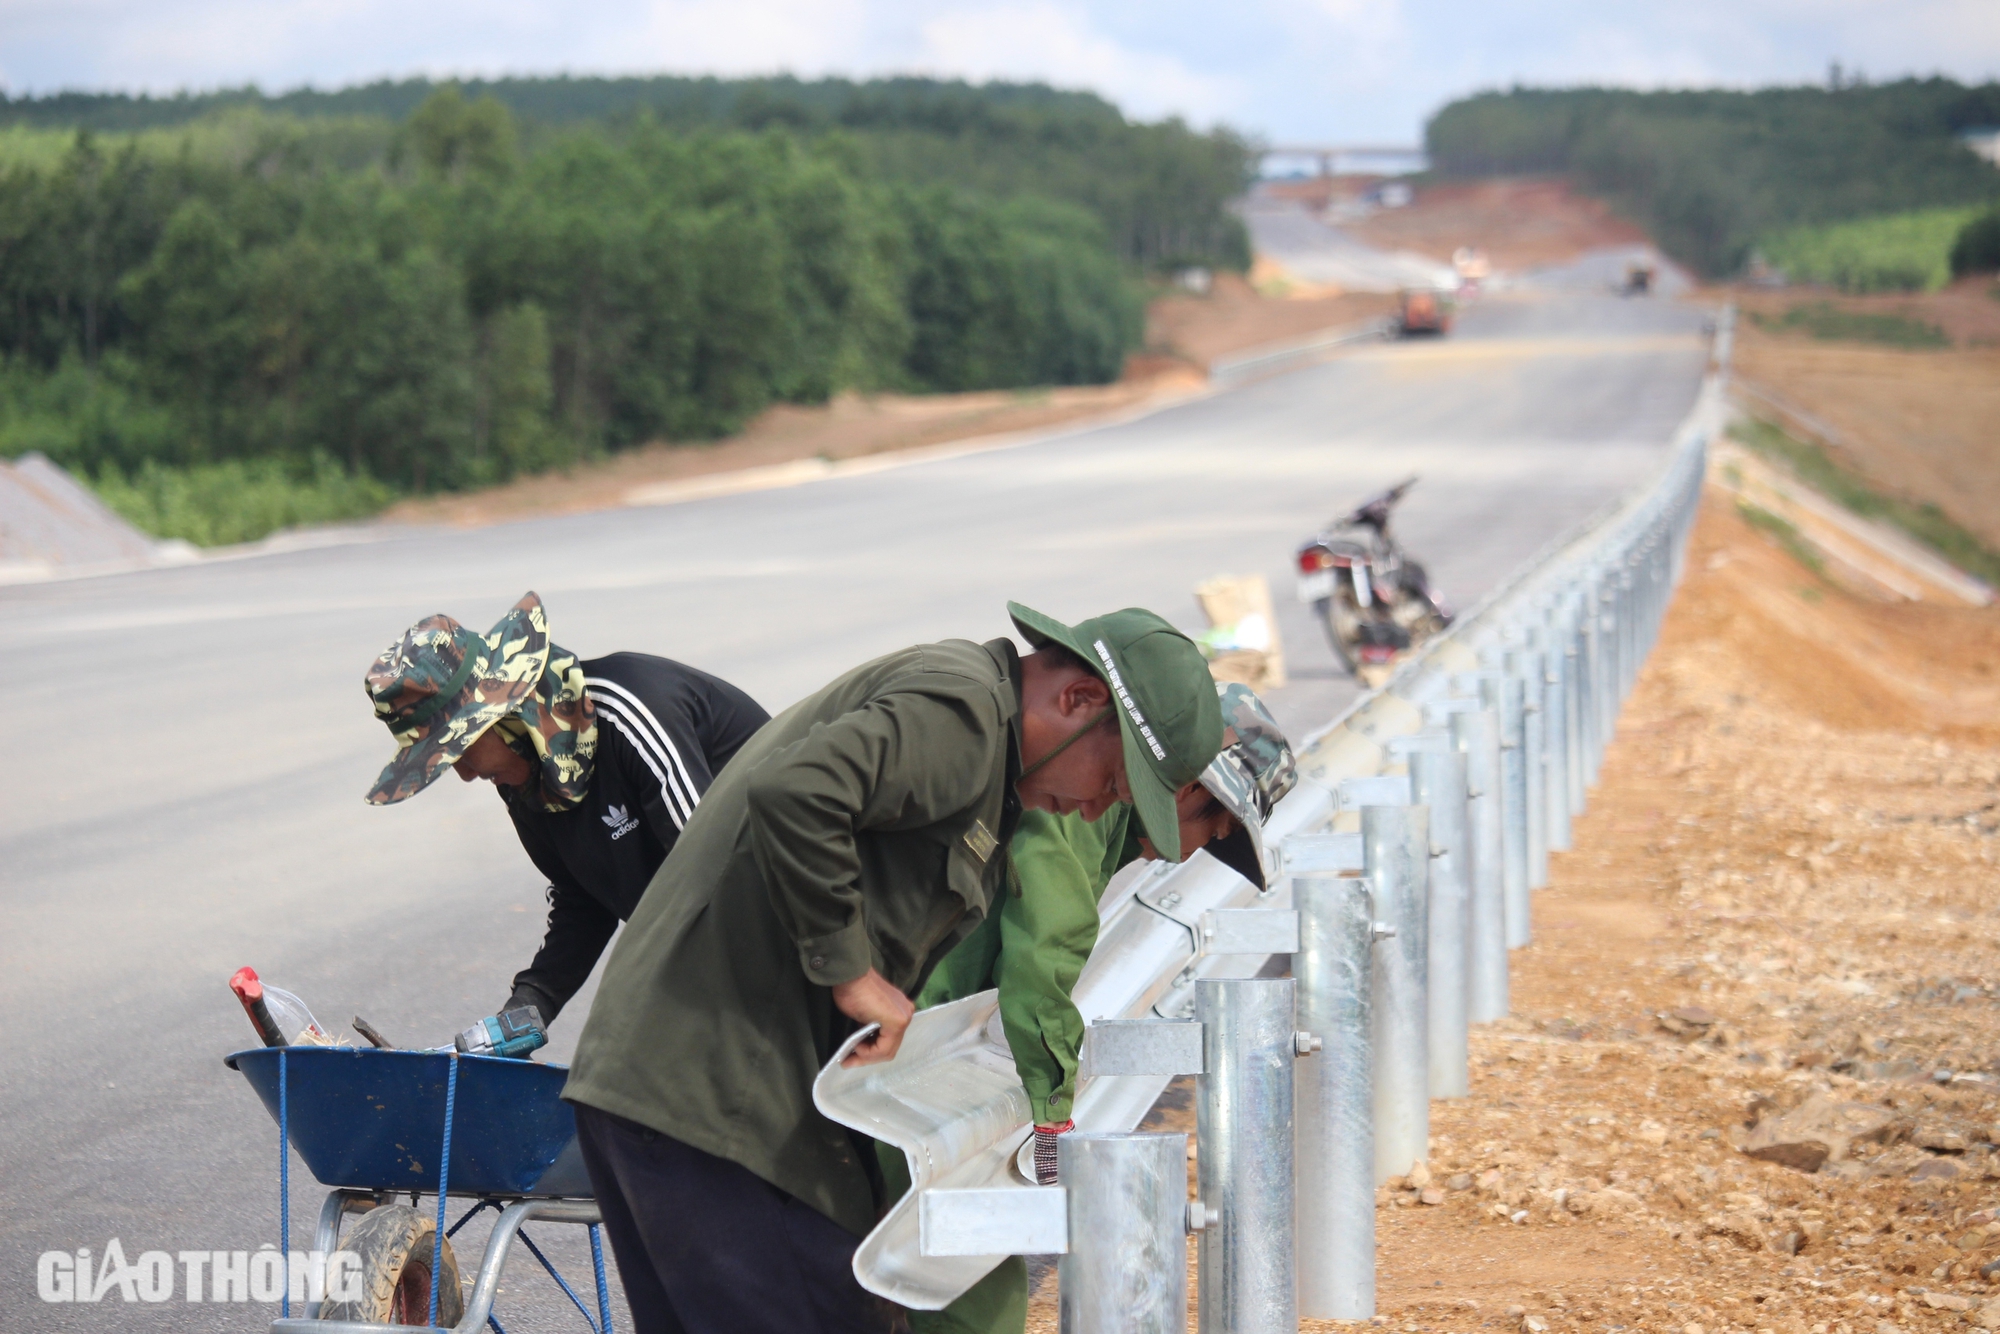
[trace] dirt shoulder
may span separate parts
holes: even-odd
[[[1514,1020],[1477,1035],[1472,1098],[1434,1106],[1432,1175],[1446,1203],[1426,1208],[1406,1189],[1382,1193],[1382,1309],[1397,1323],[1472,1330],[1517,1306],[1552,1329],[1865,1330],[1963,1326],[1959,1308],[1988,1300],[1980,1270],[2000,1245],[1988,1208],[2000,1197],[2000,1157],[1978,1149],[2000,1135],[2000,1082],[1937,1084],[1934,1071],[1978,1072],[1995,1063],[1993,989],[2000,979],[1990,928],[2000,829],[2000,614],[1862,601],[1822,584],[1722,505],[1709,503],[1691,544],[1688,578],[1627,709],[1572,851],[1554,855],[1551,886],[1535,897],[1535,943],[1514,955]],[[1759,1098],[1775,1113],[1813,1096],[1880,1107],[1892,1120],[1886,1139],[1814,1174],[1744,1156],[1735,1146]]]
[[[1393,295],[1337,292],[1292,285],[1280,277],[1264,278],[1263,291],[1235,274],[1217,274],[1207,295],[1178,294],[1159,298],[1148,307],[1147,345],[1204,367],[1223,357],[1392,313],[1396,304]],[[1253,271],[1253,277],[1263,277],[1261,269]]]
[[[1124,376],[1116,384],[942,395],[845,394],[822,406],[779,405],[766,410],[738,435],[714,442],[651,444],[557,472],[528,476],[482,491],[408,499],[385,512],[387,522],[475,526],[538,515],[586,512],[622,506],[636,490],[813,459],[844,460],[997,436],[1038,432],[1145,409],[1204,392],[1207,365],[1221,357],[1384,314],[1394,301],[1379,296],[1337,295],[1295,299],[1261,294],[1237,274],[1218,274],[1207,295],[1177,294],[1160,297],[1149,305],[1146,350],[1129,358]]]
[[[821,407],[781,405],[763,411],[741,434],[714,442],[650,444],[566,470],[524,477],[495,488],[402,501],[384,514],[388,521],[475,526],[538,515],[583,512],[620,507],[640,488],[813,459],[844,460],[990,436],[1046,430],[1090,418],[1131,411],[1201,391],[1206,378],[1187,365],[1166,364],[1112,385],[930,396],[846,394]]]
[[[1799,292],[1741,294],[1735,369],[1739,378],[1811,413],[1834,431],[1820,443],[1883,491],[1936,506],[1990,547],[2000,548],[2000,468],[1995,467],[1996,426],[2000,421],[2000,304],[1981,285],[1965,284],[1935,295],[1846,298]],[[1824,303],[1840,311],[1888,315],[1942,329],[1951,346],[1911,351],[1852,341],[1828,341],[1771,327],[1794,308]]]
[[[1433,1104],[1429,1196],[1401,1181],[1379,1192],[1379,1324],[1402,1330],[1624,1330],[1680,1334],[1890,1334],[1962,1328],[2000,1291],[1981,1271],[2000,1258],[2000,1023],[1993,890],[2000,881],[2000,611],[1865,601],[1821,582],[1710,494],[1692,539],[1686,580],[1626,709],[1572,850],[1552,855],[1552,884],[1534,897],[1534,943],[1513,954],[1513,1019],[1476,1031],[1471,1097]],[[1844,1106],[1875,1129],[1814,1173],[1745,1156],[1746,1121],[1762,1118],[1766,1137],[1810,1098]],[[1030,1328],[1054,1330],[1053,1281],[1043,1282]]]
[[[1514,955],[1514,1020],[1477,1034],[1472,1099],[1434,1106],[1431,1172],[1447,1202],[1427,1209],[1406,1190],[1385,1190],[1382,1211],[1382,1308],[1394,1321],[1470,1331],[1517,1306],[1550,1328],[1869,1330],[1955,1325],[1989,1293],[1977,1270],[1996,1255],[2000,1160],[1984,1147],[2000,1134],[2000,1082],[1937,1084],[1934,1071],[1975,1072],[1998,1065],[1992,990],[2000,980],[1990,929],[2000,805],[2000,615],[1921,604],[1875,604],[1826,586],[1711,499],[1690,547],[1690,574],[1621,721],[1598,791],[1533,907],[1537,941]],[[1886,1137],[1811,1175],[1734,1149],[1758,1099],[1771,1117],[1814,1096],[1881,1108]]]

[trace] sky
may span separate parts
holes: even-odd
[[[12,95],[68,89],[168,92],[255,83],[269,91],[417,75],[714,73],[871,76],[897,73],[1046,82],[1100,92],[1140,119],[1178,115],[1199,125],[1227,124],[1276,144],[1416,144],[1426,117],[1452,98],[1491,86],[1599,83],[1646,87],[1821,82],[1833,60],[1875,79],[1937,72],[1976,82],[2000,76],[2000,0],[1298,0],[622,0],[0,0],[0,87]]]

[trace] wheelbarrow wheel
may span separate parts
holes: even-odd
[[[435,1218],[406,1205],[387,1205],[370,1210],[351,1228],[336,1252],[351,1252],[360,1258],[360,1297],[350,1301],[328,1301],[322,1305],[321,1318],[382,1324],[423,1326],[428,1324],[435,1232]],[[464,1312],[459,1273],[452,1245],[447,1239],[442,1248],[442,1273],[438,1296],[438,1325],[448,1328],[457,1325]]]

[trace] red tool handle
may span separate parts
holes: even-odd
[[[237,996],[259,1037],[265,1046],[282,1047],[290,1045],[273,1019],[265,1000],[261,981],[252,967],[243,966],[229,980],[230,989]]]

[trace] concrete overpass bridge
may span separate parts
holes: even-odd
[[[1346,144],[1289,143],[1266,147],[1260,154],[1260,174],[1267,176],[1296,175],[1300,166],[1310,164],[1312,174],[1319,176],[1354,174],[1400,175],[1424,169],[1429,163],[1422,145]]]

